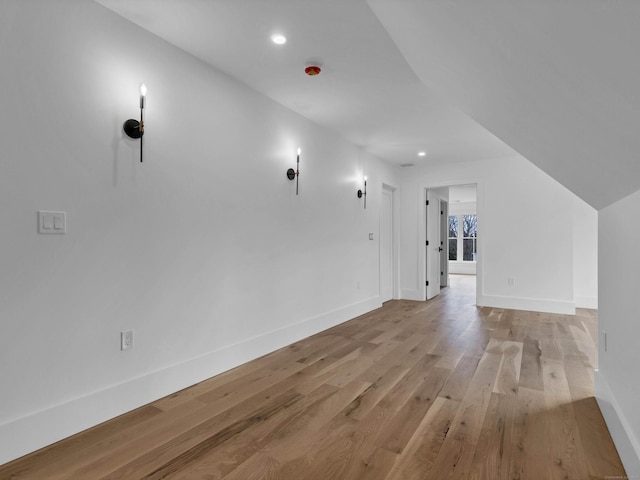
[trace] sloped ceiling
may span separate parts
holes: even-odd
[[[369,0],[369,4],[414,71],[426,86],[435,91],[593,206],[599,209],[640,189],[640,28],[640,2],[587,0],[543,1],[470,1]]]
[[[640,104],[640,2],[631,0],[225,0],[95,0],[102,5],[315,122],[339,134],[389,163],[425,165],[435,161],[454,162],[521,154],[593,206],[600,209],[640,188],[640,120],[638,115]],[[324,71],[316,77],[307,77],[302,70],[311,60],[321,63]],[[277,30],[290,37],[286,45],[277,48],[267,40]],[[416,157],[419,150],[427,150],[427,157]]]

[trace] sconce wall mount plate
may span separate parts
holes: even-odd
[[[129,119],[124,122],[123,128],[126,134],[131,138],[137,139],[142,137],[143,133],[140,128],[140,121],[133,119]]]

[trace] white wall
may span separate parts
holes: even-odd
[[[82,0],[8,0],[0,3],[0,146],[0,220],[3,244],[0,253],[0,316],[3,330],[0,336],[0,464],[4,462],[378,306],[378,236],[381,183],[398,186],[395,171],[335,135],[320,128],[129,23],[95,3]],[[148,85],[144,164],[138,162],[139,142],[123,137],[122,122],[138,115],[138,84],[143,81]],[[67,212],[68,233],[57,237],[36,234],[36,211],[58,210]],[[294,166],[296,147],[302,147],[299,197],[284,171]],[[135,348],[120,352],[119,331],[134,329]],[[366,211],[356,196],[363,173],[370,178]]]
[[[460,202],[456,203],[452,202],[449,203],[449,215],[456,215],[477,214],[477,201],[471,201],[469,202]]]
[[[640,327],[638,303],[640,258],[637,253],[640,236],[640,190],[599,212],[599,327],[600,331],[599,346],[599,370],[596,376],[596,396],[627,473],[630,478],[640,477],[640,411],[637,406],[640,395],[640,377],[637,372],[640,361],[640,350],[638,346]],[[606,351],[603,331],[607,334]]]
[[[477,299],[479,305],[573,314],[575,308],[574,289],[574,249],[573,222],[574,202],[581,202],[577,197],[542,171],[520,156],[467,163],[448,164],[441,163],[403,173],[402,187],[402,220],[403,253],[401,267],[401,285],[404,298],[423,299],[424,267],[423,237],[424,225],[422,201],[424,188],[451,185],[478,183],[477,209],[479,230],[477,267],[479,288]],[[515,286],[508,285],[509,276],[515,279]],[[596,225],[592,224],[591,236],[596,236]]]
[[[575,196],[573,205],[574,265],[574,287],[576,307],[598,309],[598,278],[597,274],[598,254],[598,238],[597,234],[598,226],[598,211]]]

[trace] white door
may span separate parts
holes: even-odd
[[[440,241],[440,207],[439,200],[431,191],[427,190],[426,221],[426,279],[427,283],[426,288],[426,295],[427,301],[440,293],[440,254],[441,250]]]
[[[393,298],[393,203],[393,192],[386,188],[382,189],[382,200],[380,224],[380,294],[382,303]]]

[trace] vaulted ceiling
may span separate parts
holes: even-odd
[[[461,0],[95,0],[106,7],[311,120],[334,131],[373,154],[391,163],[425,165],[437,161],[457,162],[521,154],[598,209],[640,189],[640,132],[639,107],[640,63],[636,51],[640,43],[640,2],[588,0],[542,1],[518,0],[487,0],[472,2]],[[310,62],[322,66],[322,73],[312,78],[303,72]],[[274,45],[269,37],[279,31],[288,37],[286,45]],[[419,150],[428,152],[425,157],[417,157]]]

